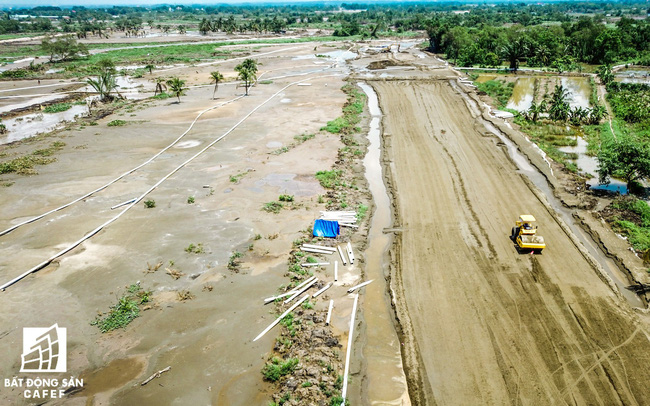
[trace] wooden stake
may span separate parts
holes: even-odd
[[[143,386],[150,382],[152,380],[156,378],[161,376],[161,374],[170,370],[171,368],[171,366],[169,366],[157,372],[152,375],[147,379],[141,383],[141,386]]]

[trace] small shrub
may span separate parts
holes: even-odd
[[[339,182],[342,172],[341,170],[332,170],[330,171],[318,171],[315,176],[316,178],[324,188],[334,188]]]
[[[284,206],[282,203],[273,201],[274,202],[271,202],[265,203],[262,209],[263,210],[267,212],[274,213],[276,214],[280,212]]]
[[[364,218],[367,212],[368,208],[369,207],[363,204],[359,204],[359,205],[357,208],[357,214],[356,216],[358,221],[361,222]]]
[[[257,240],[255,241],[262,239],[262,235],[261,234],[257,234],[254,236],[254,240]]]
[[[145,208],[153,208],[157,205],[156,204],[154,200],[147,200],[143,202],[145,203],[144,204]]]
[[[264,379],[272,382],[276,382],[282,377],[292,373],[295,369],[299,362],[298,358],[291,358],[284,362],[279,359],[275,357],[270,362],[266,364],[262,370],[262,372]]]
[[[114,120],[108,123],[107,126],[111,127],[116,126],[123,126],[127,124],[127,122],[126,121],[117,119],[118,120]]]
[[[70,103],[58,103],[50,105],[49,105],[45,107],[42,111],[45,113],[57,113],[69,110],[72,106],[72,104]]]
[[[281,202],[293,202],[294,200],[294,196],[292,195],[288,195],[282,194],[284,195],[280,195],[278,199]]]
[[[185,251],[189,253],[191,253],[200,254],[205,252],[204,248],[202,245],[202,243],[199,243],[196,245],[192,243],[190,243],[188,247],[185,248]]]
[[[235,251],[230,255],[227,266],[229,270],[238,270],[241,263],[240,259],[244,256],[241,252]]]
[[[140,310],[139,305],[146,303],[150,301],[152,292],[143,290],[139,284],[132,284],[127,288],[127,292],[118,301],[118,303],[112,306],[106,317],[100,318],[99,316],[93,321],[90,324],[98,327],[102,333],[125,327],[136,318],[139,317]]]
[[[189,196],[187,199],[187,203],[190,204],[194,204],[195,202],[195,197],[193,196]]]

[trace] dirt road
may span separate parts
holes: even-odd
[[[438,70],[439,80],[371,81],[379,96],[384,118],[385,147],[390,168],[397,224],[403,229],[393,250],[398,266],[393,278],[406,353],[411,398],[415,404],[439,405],[570,404],[647,404],[650,375],[645,360],[650,349],[647,328],[626,304],[610,290],[564,232],[544,204],[537,199],[491,134],[484,128],[446,78],[451,72]],[[529,213],[536,217],[549,247],[540,255],[518,254],[508,236],[518,214]]]

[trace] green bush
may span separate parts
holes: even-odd
[[[205,252],[203,245],[200,243],[196,244],[190,243],[188,247],[184,248],[186,252],[191,253],[200,254]]]
[[[284,206],[282,203],[273,201],[274,202],[271,202],[265,203],[262,209],[263,210],[267,212],[275,213],[276,214],[280,212]]]
[[[72,104],[70,103],[57,103],[50,105],[46,106],[43,110],[44,113],[57,113],[69,110],[72,106]]]
[[[97,326],[102,333],[125,327],[136,318],[139,317],[140,310],[139,305],[146,303],[150,301],[152,292],[142,290],[138,284],[133,284],[127,289],[127,293],[118,300],[118,303],[111,307],[106,317],[102,318],[98,317],[90,323]]]
[[[294,197],[293,195],[289,195],[283,194],[284,195],[280,195],[278,199],[281,202],[292,202],[294,201]]]
[[[123,126],[127,124],[127,122],[126,121],[117,119],[118,120],[114,120],[108,123],[107,126],[111,126],[109,127],[116,126]]]
[[[330,171],[321,171],[317,172],[315,176],[316,178],[324,188],[334,188],[338,183],[340,176],[341,178],[342,170],[332,170]]]
[[[279,358],[274,357],[270,362],[266,364],[262,370],[262,372],[264,379],[272,382],[276,382],[282,377],[292,373],[295,369],[299,362],[298,358],[291,358],[282,363]]]
[[[147,200],[143,202],[146,209],[147,208],[153,208],[157,205],[156,204],[154,200]]]

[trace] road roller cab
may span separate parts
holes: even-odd
[[[536,219],[531,215],[520,215],[511,231],[511,238],[520,250],[530,250],[540,252],[546,247],[543,237],[537,235],[537,226],[535,225]]]

